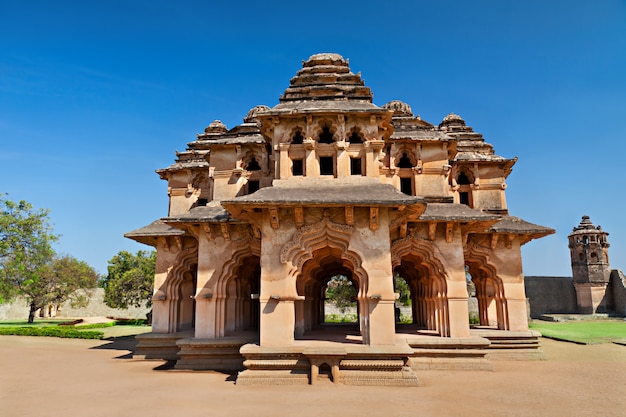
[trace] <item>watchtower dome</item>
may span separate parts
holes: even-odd
[[[600,226],[595,227],[588,216],[584,215],[580,223],[568,236],[574,285],[577,293],[577,304],[579,312],[585,314],[591,314],[599,312],[605,312],[607,307],[604,298],[609,281],[611,271],[608,256],[608,250],[609,244],[607,240],[608,233],[602,230]]]

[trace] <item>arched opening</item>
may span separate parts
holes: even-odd
[[[466,173],[462,171],[458,176],[456,180],[459,187],[458,191],[459,197],[459,203],[466,205],[470,207],[473,207],[472,191],[471,188],[472,181]]]
[[[319,139],[318,142],[322,144],[330,144],[334,143],[334,136],[329,126],[323,126],[319,135]]]
[[[246,170],[249,171],[256,171],[261,170],[261,168],[255,157],[252,157],[248,163],[246,167]]]
[[[478,319],[476,324],[482,327],[487,327],[496,328],[500,330],[508,330],[508,314],[506,300],[504,293],[504,288],[501,281],[493,271],[477,262],[468,262],[467,271],[475,290],[475,295],[478,305]]]
[[[408,287],[411,303],[411,324],[398,324],[399,328],[410,326],[415,329],[444,336],[449,336],[449,321],[447,303],[447,294],[445,278],[440,274],[436,274],[420,254],[412,253],[402,257],[399,264],[394,269],[394,273],[405,282]]]
[[[358,323],[357,312],[357,299],[358,291],[354,282],[344,275],[337,275],[330,278],[325,284],[323,297],[325,301],[324,306],[324,323]]]
[[[359,318],[359,298],[362,294],[360,282],[354,271],[354,265],[342,256],[342,250],[327,246],[314,251],[313,258],[305,262],[296,282],[298,294],[306,296],[304,300],[296,302],[296,339],[302,339],[329,340],[339,342],[360,343],[359,337],[359,321],[351,320],[342,322],[337,320],[326,320],[326,297],[329,289],[340,287],[345,288],[353,287],[353,291],[356,308],[354,319]],[[350,294],[343,298],[350,298]]]
[[[351,144],[359,144],[363,143],[363,140],[360,134],[356,131],[352,131],[352,132],[349,138],[348,137],[348,142]]]
[[[258,297],[253,297],[253,294],[259,294],[261,270],[260,265],[260,257],[251,255],[241,259],[239,264],[234,273],[227,282],[224,307],[224,334],[227,336],[236,334],[243,331],[259,330],[259,312],[260,310]]]
[[[182,278],[179,283],[176,293],[176,309],[177,315],[176,326],[176,331],[184,331],[193,329],[195,326],[195,312],[196,306],[195,297],[197,282],[197,264],[192,264],[190,269],[182,273]]]
[[[299,145],[303,144],[304,137],[303,136],[300,130],[296,130],[292,138],[291,143],[293,145]]]
[[[395,321],[396,325],[401,324],[413,324],[412,295],[410,287],[405,279],[397,273],[394,273],[394,292],[397,298],[395,304]]]
[[[414,166],[409,157],[407,153],[408,152],[403,152],[402,155],[399,160],[397,166],[399,168],[413,168]]]

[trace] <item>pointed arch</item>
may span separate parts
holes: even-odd
[[[197,251],[193,250],[180,257],[176,265],[170,271],[166,280],[165,295],[168,302],[169,326],[169,331],[174,332],[193,327],[195,312],[195,299],[190,297],[195,296],[197,273]]]
[[[227,333],[255,326],[253,322],[258,321],[258,308],[254,308],[255,303],[251,298],[252,291],[258,291],[257,283],[250,282],[250,270],[245,273],[246,277],[240,277],[241,269],[245,266],[255,267],[248,261],[255,260],[260,274],[259,258],[261,253],[260,240],[252,237],[245,237],[231,242],[232,248],[230,259],[224,263],[220,271],[216,271],[217,280],[214,285],[213,300],[216,304],[216,332],[218,337],[223,337]]]
[[[334,223],[326,216],[324,219],[319,222],[300,228],[294,235],[292,239],[283,246],[280,255],[280,261],[283,263],[291,263],[291,268],[289,272],[289,276],[295,277],[302,272],[303,265],[309,260],[314,259],[314,252],[324,248],[333,248],[339,250],[341,254],[341,258],[349,262],[359,283],[361,295],[367,293],[367,274],[361,265],[362,263],[360,256],[355,252],[349,249],[350,239],[354,231],[354,227],[352,226]]]
[[[493,310],[490,306],[493,300],[495,302],[495,312],[498,330],[509,330],[509,318],[507,301],[502,280],[498,275],[496,266],[491,261],[492,251],[488,248],[484,247],[472,242],[468,244],[464,252],[465,262],[469,269],[469,271],[476,288],[476,295],[478,300],[480,324],[486,326],[490,324],[489,310]]]
[[[414,235],[410,235],[405,238],[395,241],[391,247],[393,270],[401,273],[409,285],[411,290],[413,322],[428,330],[435,330],[440,336],[450,336],[450,326],[447,293],[447,273],[441,259],[445,259],[436,246],[431,242]]]

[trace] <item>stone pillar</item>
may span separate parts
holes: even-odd
[[[447,271],[450,278],[446,281],[448,300],[449,322],[449,336],[463,338],[470,336],[469,329],[469,314],[467,288],[465,277],[465,271],[463,267],[462,271]]]
[[[295,277],[290,277],[287,264],[282,263],[278,255],[285,243],[295,231],[295,225],[286,225],[282,223],[276,228],[272,227],[268,218],[263,222],[260,263],[261,267],[260,299],[260,343],[261,347],[290,345],[294,343],[295,320],[295,313],[294,300],[298,299],[296,290]]]
[[[395,345],[395,295],[393,287],[393,273],[391,267],[390,243],[388,235],[389,221],[387,209],[379,209],[377,224],[370,223],[369,228],[355,231],[353,238],[350,242],[350,247],[362,256],[362,268],[366,271],[368,279],[367,288],[367,293],[361,303],[360,314],[360,322],[365,344],[378,345]]]
[[[158,239],[156,248],[157,250],[157,255],[155,271],[153,301],[152,312],[153,310],[152,333],[169,333],[175,331],[172,323],[174,319],[170,315],[171,294],[167,293],[168,278],[173,279],[169,274],[170,269],[176,264],[178,252],[176,245],[168,245],[167,238],[163,237]]]
[[[350,176],[350,159],[349,155],[346,151],[348,144],[344,141],[339,142],[335,142],[335,146],[337,150],[336,160],[337,162],[336,172],[337,174],[337,178],[344,178]]]
[[[291,176],[290,169],[289,148],[291,144],[282,143],[278,145],[278,149],[280,153],[279,160],[279,179],[286,179]]]
[[[509,282],[504,284],[504,292],[506,296],[506,308],[504,312],[505,316],[508,310],[508,326],[507,330],[516,331],[528,331],[528,316],[526,302],[525,290],[523,282],[523,275],[521,275],[520,282],[514,283]]]
[[[316,142],[312,139],[304,139],[303,143],[305,150],[306,155],[305,158],[305,173],[307,177],[316,178],[320,176],[319,162],[317,160],[315,148]]]
[[[216,271],[221,271],[224,261],[230,258],[230,247],[221,236],[212,240],[209,229],[200,228],[198,239],[198,261],[196,303],[195,338],[215,338],[222,337],[224,332],[222,320],[218,320],[223,302],[221,299],[222,295],[217,293],[214,288],[217,280]]]

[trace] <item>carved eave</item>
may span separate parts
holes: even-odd
[[[481,155],[478,157],[468,157],[466,154],[464,157],[460,157],[460,153],[455,157],[454,163],[459,167],[468,165],[472,167],[476,165],[481,166],[489,166],[487,165],[495,166],[502,170],[505,178],[509,176],[513,168],[519,157],[515,157],[511,159],[506,159],[501,157],[488,155],[485,156]]]
[[[517,217],[511,216],[503,216],[500,220],[489,228],[486,232],[499,235],[504,239],[509,241],[512,240],[511,236],[518,236],[520,240],[520,245],[524,245],[534,239],[537,239],[555,233],[554,229],[534,224]]]
[[[150,246],[156,247],[160,238],[170,239],[181,239],[188,235],[185,231],[170,226],[166,224],[161,220],[157,220],[151,224],[124,234],[125,237]]]

